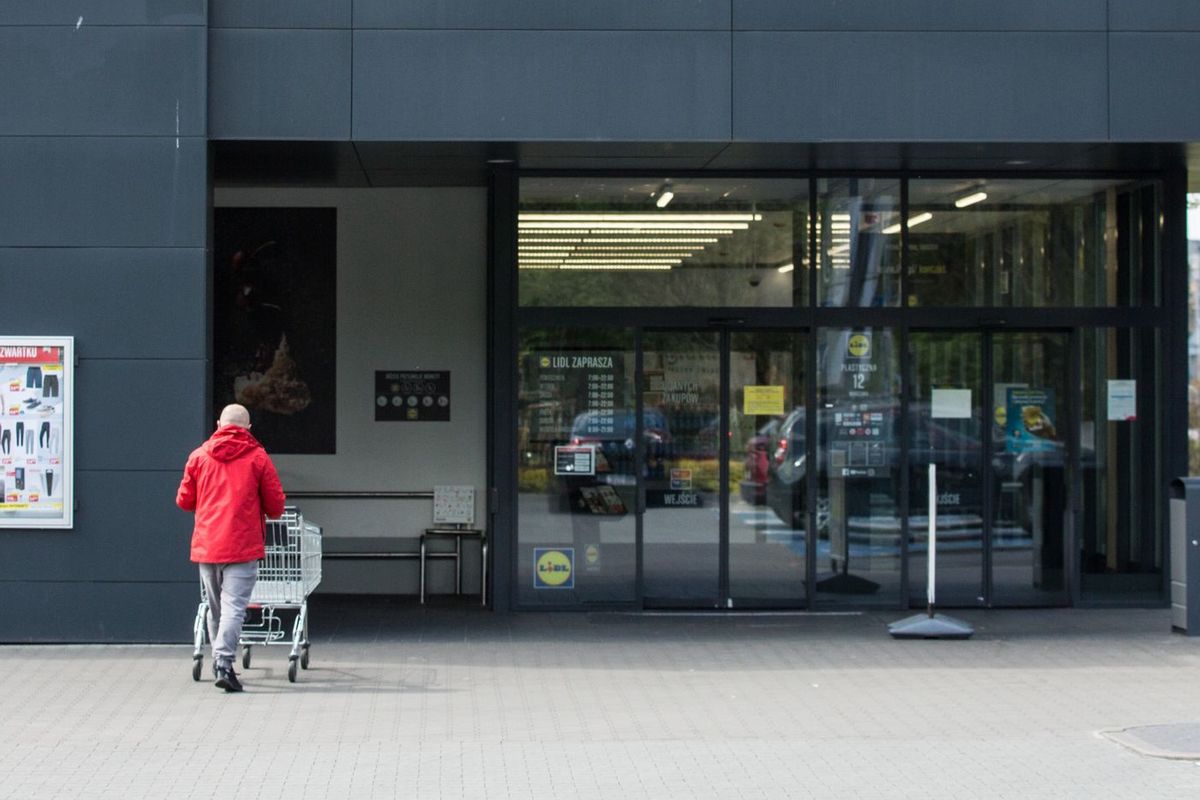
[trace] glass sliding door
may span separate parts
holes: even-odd
[[[823,605],[871,605],[898,606],[901,602],[901,489],[902,475],[900,427],[901,403],[897,332],[889,328],[824,329],[817,332],[817,494],[814,512],[816,531],[816,600]]]
[[[644,444],[643,593],[647,606],[715,607],[721,604],[721,466],[720,462],[721,370],[720,333],[715,331],[648,332],[643,335],[642,374],[643,440]]]
[[[806,384],[805,363],[808,337],[798,332],[738,332],[730,333],[727,470],[729,477],[728,552],[728,596],[736,607],[805,605],[806,536],[807,505],[805,499],[807,451],[804,427]]]
[[[635,355],[633,330],[530,328],[521,332],[518,366],[517,469],[518,488],[517,599],[521,604],[555,606],[590,603],[632,602],[636,600],[636,456]]]
[[[984,571],[985,535],[983,496],[984,455],[983,334],[976,332],[915,332],[909,335],[910,390],[908,462],[911,466],[909,518],[909,604],[919,608],[927,599],[927,559],[929,539],[929,465],[935,465],[937,603],[961,607],[983,605],[986,598]]]
[[[1066,544],[1071,522],[1071,432],[1070,335],[1064,332],[1038,332],[1000,332],[991,335],[992,393],[992,504],[990,540],[991,604],[996,606],[1065,605],[1067,601]]]

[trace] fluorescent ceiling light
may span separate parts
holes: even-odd
[[[789,263],[778,267],[777,270],[780,273],[788,273],[794,270],[794,263]]]
[[[956,200],[954,204],[958,208],[964,208],[983,201],[987,199],[988,195],[984,192],[980,191],[972,194],[967,195]]]
[[[612,270],[668,270],[672,269],[671,265],[643,264],[628,264],[620,265],[616,264],[606,265],[592,265],[564,264],[558,268],[564,270],[591,270],[595,271]]]
[[[928,212],[924,212],[908,219],[908,226],[910,229],[932,219],[932,214]],[[889,235],[899,233],[901,229],[901,223],[896,223],[883,229],[881,233]]]
[[[518,226],[520,230],[555,230],[564,229],[586,233],[589,229],[596,232],[608,230],[685,231],[693,232],[723,230],[745,230],[749,228],[749,222],[670,222],[648,221],[601,221],[586,223],[586,228],[578,222],[556,221],[519,221]]]
[[[761,221],[763,215],[748,213],[672,213],[654,214],[632,213],[596,213],[592,214],[554,213],[520,213],[517,218],[521,222],[543,222],[562,221],[591,223],[596,222],[748,222]]]

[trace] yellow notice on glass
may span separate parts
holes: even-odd
[[[744,415],[784,415],[784,386],[744,386]]]

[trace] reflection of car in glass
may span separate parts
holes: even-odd
[[[740,482],[740,493],[744,502],[755,505],[766,505],[766,489],[769,476],[769,463],[774,452],[775,440],[782,421],[776,417],[764,425],[746,442],[743,476]]]
[[[595,444],[597,451],[596,472],[630,476],[635,476],[636,442],[636,415],[634,410],[618,410],[611,412],[587,411],[576,416],[573,422],[569,442],[574,445]],[[658,408],[646,408],[643,412],[642,439],[645,446],[647,477],[661,476],[663,455],[672,440],[665,416]]]
[[[982,447],[978,434],[978,420],[949,421],[945,424],[926,418],[916,429],[914,439],[908,450],[908,460],[911,467],[909,508],[915,513],[927,505],[927,488],[921,470],[932,461],[939,465],[939,495],[939,511],[959,514],[981,515],[981,493],[978,487],[978,473]],[[801,407],[792,410],[779,426],[767,465],[766,503],[780,519],[794,528],[803,528],[807,514],[806,410]],[[871,436],[864,436],[860,452],[869,458],[868,467],[858,468],[853,455],[838,456],[849,459],[845,465],[851,480],[898,480],[895,468],[900,462],[900,407],[897,403],[856,409],[852,412],[856,418],[870,419],[875,430]],[[838,411],[825,411],[819,418],[824,429],[819,440],[827,445],[837,434]],[[819,520],[823,520],[828,512],[827,505],[817,509]],[[842,470],[826,463],[826,469]]]

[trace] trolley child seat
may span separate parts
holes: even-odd
[[[309,656],[307,597],[320,584],[322,553],[320,526],[305,522],[298,508],[288,506],[279,518],[266,520],[265,539],[265,555],[258,563],[258,576],[247,610],[247,618],[239,642],[242,647],[242,667],[249,668],[251,664],[251,648],[253,644],[270,645],[286,644],[284,621],[277,611],[294,613],[287,680],[296,682],[297,666],[308,669]],[[209,603],[202,583],[200,600],[194,622],[193,680],[200,681],[203,661],[203,646],[208,639],[207,618]]]

